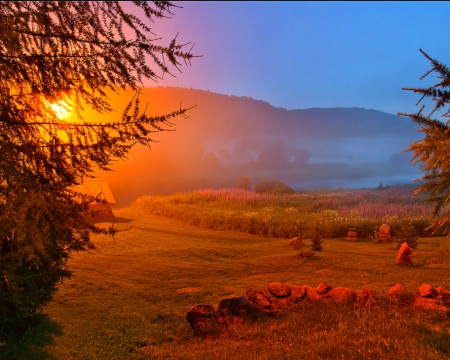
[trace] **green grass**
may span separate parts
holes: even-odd
[[[301,258],[286,239],[270,238],[229,231],[215,231],[192,226],[177,220],[155,215],[137,206],[114,210],[118,220],[115,227],[120,230],[115,239],[100,235],[93,238],[98,250],[91,253],[76,253],[69,262],[75,276],[60,287],[53,300],[44,310],[41,320],[21,338],[11,340],[0,346],[0,360],[69,359],[294,359],[305,357],[312,359],[445,359],[450,357],[450,323],[447,314],[419,313],[415,310],[399,308],[389,303],[373,309],[345,308],[318,305],[314,307],[303,304],[296,309],[275,315],[250,318],[205,334],[196,335],[185,320],[186,313],[194,305],[202,303],[217,305],[222,298],[242,295],[249,288],[266,289],[269,282],[278,281],[293,285],[308,285],[316,287],[322,280],[333,286],[349,287],[358,291],[363,287],[369,287],[384,295],[395,283],[402,283],[411,291],[424,283],[450,288],[450,240],[446,238],[420,238],[413,256],[414,265],[408,269],[395,266],[396,248],[395,243],[377,244],[370,241],[347,242],[344,238],[324,239],[323,250],[310,258]]]

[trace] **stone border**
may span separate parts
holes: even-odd
[[[357,304],[361,306],[369,306],[383,300],[401,302],[399,301],[410,299],[413,306],[424,309],[429,309],[439,311],[445,311],[450,310],[450,291],[442,286],[435,288],[428,284],[423,284],[415,292],[410,292],[401,284],[397,284],[390,289],[387,296],[380,296],[373,290],[369,288],[363,288],[359,294],[350,288],[338,287],[333,288],[323,281],[316,289],[308,285],[298,286],[291,286],[278,282],[268,283],[268,290],[261,290],[249,289],[242,296],[223,299],[219,304],[216,311],[212,305],[206,304],[194,305],[187,314],[186,318],[191,327],[196,331],[212,323],[235,316],[243,316],[247,313],[256,311],[263,312],[275,312],[293,307],[301,302],[322,302],[338,304]]]

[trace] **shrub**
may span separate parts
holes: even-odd
[[[257,193],[261,193],[282,194],[294,194],[295,192],[292,188],[285,184],[280,181],[272,180],[264,180],[260,182],[259,182],[255,185],[254,190]]]
[[[319,231],[318,224],[316,224],[314,234],[311,239],[312,245],[312,250],[317,251],[322,251],[323,247],[322,246],[323,241],[321,235]]]
[[[419,237],[418,232],[414,225],[412,223],[410,219],[406,219],[400,229],[396,234],[396,240],[398,249],[405,241],[411,248],[416,248],[417,246],[417,241]]]

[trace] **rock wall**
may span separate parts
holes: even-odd
[[[442,286],[435,288],[428,284],[421,285],[417,291],[409,292],[402,284],[397,284],[390,289],[387,296],[380,296],[373,289],[364,288],[358,293],[351,289],[343,287],[333,287],[323,282],[316,288],[307,285],[299,286],[291,286],[278,282],[268,283],[268,288],[262,290],[250,289],[244,294],[238,297],[223,299],[215,310],[213,305],[199,304],[191,308],[185,317],[192,328],[196,331],[209,324],[235,316],[242,316],[249,312],[272,312],[287,309],[295,306],[301,302],[323,302],[339,304],[358,304],[362,306],[368,306],[380,301],[399,301],[411,298],[413,306],[425,309],[432,309],[438,311],[450,311],[450,291]]]

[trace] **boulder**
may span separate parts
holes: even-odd
[[[392,239],[391,234],[391,230],[390,226],[386,224],[382,224],[379,230],[379,235],[378,237],[380,242],[390,242]]]
[[[292,246],[296,246],[301,244],[302,243],[302,239],[298,237],[293,237],[295,238],[290,239],[289,245]]]
[[[271,303],[271,307],[270,310],[274,311],[278,310],[282,310],[287,308],[292,307],[293,303],[291,298],[289,297],[285,298],[277,298]]]
[[[412,262],[412,258],[413,252],[412,254],[412,249],[405,241],[401,246],[398,252],[396,263],[397,265],[406,266],[410,266]]]
[[[274,296],[282,298],[282,297],[286,297],[290,296],[291,292],[291,287],[283,283],[277,282],[273,282],[268,284],[268,289]]]
[[[419,288],[419,293],[421,297],[431,298],[435,298],[437,295],[437,291],[431,285],[427,284],[422,284]]]
[[[316,291],[317,290],[312,287],[307,285],[304,285],[303,287],[306,293],[304,299],[304,300],[309,301],[318,301],[322,300],[323,296]]]
[[[233,297],[233,298],[221,300],[218,306],[218,309],[219,315],[224,316],[238,315],[240,310],[239,305],[239,298],[235,297]]]
[[[212,305],[203,304],[199,304],[192,307],[189,311],[186,316],[187,321],[194,330],[198,330],[203,327],[213,324],[214,314],[214,309]]]
[[[351,289],[343,287],[338,287],[331,289],[324,297],[324,301],[333,302],[337,304],[346,304],[353,303],[357,300],[357,295],[355,291]]]
[[[381,299],[380,298],[377,293],[373,289],[367,288],[363,288],[358,296],[356,300],[360,305],[368,305],[377,301]]]
[[[444,287],[441,286],[436,288],[437,296],[437,297],[442,299],[445,301],[446,301],[450,300],[450,290],[449,290]]]
[[[448,309],[441,299],[433,298],[420,297],[416,297],[414,300],[413,305],[422,309],[440,311],[448,311]]]
[[[291,295],[290,297],[292,302],[295,304],[302,300],[303,300],[306,295],[306,289],[302,286],[291,286]]]
[[[356,241],[357,240],[357,236],[356,229],[354,228],[350,228],[348,233],[347,236],[346,240],[352,241]]]
[[[391,298],[397,298],[405,294],[407,294],[407,291],[405,287],[401,284],[396,284],[389,290],[388,295]]]
[[[332,288],[331,286],[324,282],[322,282],[316,289],[316,290],[319,294],[323,295],[329,292]]]
[[[272,306],[271,305],[269,301],[264,294],[260,291],[253,289],[249,289],[246,293],[248,300],[249,306],[253,306],[261,310],[268,309]]]
[[[248,306],[249,302],[248,296],[245,294],[244,294],[239,297],[238,298],[238,305],[239,309],[244,309]]]

